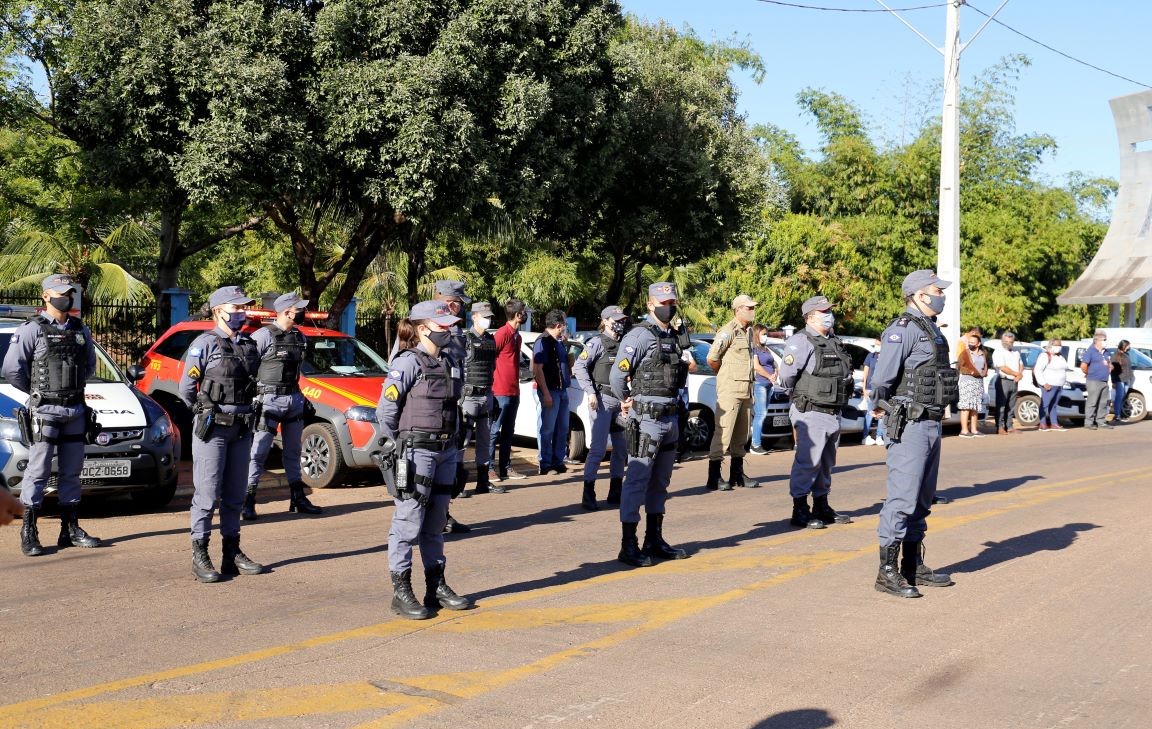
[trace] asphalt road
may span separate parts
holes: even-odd
[[[693,554],[690,559],[630,570],[614,561],[620,533],[615,513],[579,510],[580,475],[513,482],[512,492],[454,502],[453,513],[475,531],[448,539],[448,576],[455,590],[478,599],[478,608],[417,623],[393,618],[384,546],[391,510],[378,486],[351,486],[312,494],[327,511],[314,519],[287,515],[285,489],[268,489],[260,522],[243,527],[244,551],[271,566],[269,573],[206,586],[191,579],[186,496],[164,514],[134,514],[121,502],[88,504],[83,524],[107,545],[96,550],[67,549],[30,560],[18,554],[18,529],[0,529],[1,727],[550,727],[554,726],[886,729],[895,726],[978,729],[1147,727],[1152,681],[1152,581],[1147,580],[1152,526],[1152,421],[1110,431],[1039,433],[945,441],[940,490],[954,501],[937,507],[929,521],[928,564],[952,573],[957,585],[906,601],[875,592],[877,514],[884,492],[883,448],[843,446],[831,503],[856,521],[815,532],[787,526],[789,451],[749,459],[747,469],[764,487],[725,493],[704,492],[705,461],[686,462],[675,473],[664,533]],[[48,517],[41,528],[46,544],[55,541],[56,519]]]

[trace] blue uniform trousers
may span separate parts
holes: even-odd
[[[628,458],[625,434],[622,429],[612,433],[613,424],[621,409],[620,401],[606,393],[601,393],[597,399],[597,408],[590,410],[592,425],[591,439],[584,469],[584,481],[594,481],[601,462],[607,450],[607,444],[610,438],[613,446],[610,464],[610,478],[619,478],[624,476]]]
[[[216,501],[220,501],[220,534],[224,537],[240,536],[240,514],[245,496],[252,441],[251,431],[243,424],[234,424],[227,426],[213,425],[206,442],[193,435],[192,449],[194,491],[190,512],[191,536],[194,541],[210,536]]]
[[[84,461],[86,418],[83,415],[65,420],[45,420],[41,428],[45,440],[32,443],[29,449],[28,465],[24,472],[21,484],[21,501],[26,507],[30,506],[38,509],[42,504],[44,490],[52,474],[52,461],[55,454],[58,466],[57,481],[59,503],[63,505],[78,504],[81,497],[81,487],[80,476]]]
[[[832,469],[835,465],[840,431],[840,420],[838,415],[813,411],[801,412],[794,405],[790,409],[790,417],[796,433],[794,459],[789,482],[791,498],[807,497],[810,493],[816,497],[827,496],[830,490]]]
[[[298,393],[290,396],[276,396],[264,395],[264,420],[267,427],[258,427],[253,435],[250,463],[247,482],[250,487],[257,486],[263,473],[267,457],[275,438],[276,426],[280,428],[283,466],[288,483],[301,481],[301,445],[302,441],[304,401],[304,396]]]
[[[461,403],[461,409],[464,416],[462,420],[463,440],[464,445],[472,438],[475,443],[475,462],[478,474],[488,469],[492,452],[491,423],[491,414],[493,410],[493,398],[491,394],[482,396],[476,395],[465,396]],[[463,455],[463,447],[460,451],[461,460]]]
[[[674,414],[655,418],[633,414],[629,418],[640,417],[641,446],[648,445],[638,456],[629,456],[621,494],[620,519],[622,523],[638,523],[640,519],[640,506],[644,506],[646,514],[665,514],[668,488],[676,459],[679,436],[678,416]]]
[[[412,550],[418,545],[425,570],[444,563],[444,529],[447,522],[451,488],[455,478],[458,449],[452,447],[440,452],[416,448],[405,454],[409,461],[409,480],[415,475],[431,478],[436,487],[415,483],[415,489],[428,498],[427,506],[422,506],[416,498],[394,499],[394,511],[388,537],[388,555],[389,567],[392,572],[401,572],[413,568]]]
[[[931,510],[932,500],[936,492],[940,455],[941,423],[933,420],[921,420],[907,423],[898,443],[892,443],[887,446],[887,463],[888,467],[887,498],[881,510],[878,531],[880,546],[887,546],[899,541],[923,541],[927,526],[925,521]]]

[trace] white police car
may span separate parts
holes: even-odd
[[[96,348],[97,368],[85,387],[86,404],[95,411],[103,429],[95,444],[85,446],[85,459],[81,477],[83,492],[87,495],[129,491],[134,500],[147,508],[159,508],[170,502],[176,490],[180,438],[167,413],[154,401],[133,385],[143,372],[133,366],[126,376],[97,343]],[[24,442],[13,410],[25,405],[26,396],[5,380],[0,373],[0,478],[11,491],[18,493],[27,463],[28,446]],[[34,307],[0,305],[0,362],[7,352],[12,334],[19,325],[39,311]],[[56,479],[53,475],[45,492],[51,494],[56,491]]]

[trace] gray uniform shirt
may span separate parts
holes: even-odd
[[[4,378],[18,390],[27,393],[31,392],[31,363],[36,357],[41,356],[47,351],[48,344],[39,325],[32,319],[19,325],[13,333],[2,366]],[[79,328],[72,328],[79,336],[83,336],[85,341],[82,375],[85,381],[94,374],[96,365],[95,350],[91,334],[87,326],[80,322]],[[83,412],[83,404],[72,406],[48,405],[44,404],[35,409],[39,415],[61,418],[71,418]],[[68,330],[71,319],[62,324],[48,316],[37,316],[61,331]]]
[[[817,364],[812,355],[815,349],[807,335],[819,338],[827,338],[827,335],[821,335],[807,325],[803,331],[793,334],[785,343],[778,379],[776,385],[790,396],[802,372],[812,374]]]
[[[601,337],[598,335],[589,339],[584,342],[584,348],[581,354],[577,359],[572,369],[573,375],[582,391],[589,395],[595,396],[598,394],[596,384],[592,377],[592,373],[600,358],[606,355]],[[612,392],[606,390],[601,394],[614,397]],[[618,359],[622,351],[618,349],[617,355]],[[610,373],[610,384],[612,375]]]
[[[875,370],[870,376],[870,384],[874,390],[876,401],[889,399],[893,397],[905,371],[935,360],[936,346],[944,343],[944,337],[935,323],[921,314],[910,305],[905,313],[886,328],[881,337],[881,348]],[[932,333],[930,337],[912,318],[918,318],[926,320]]]
[[[624,400],[631,396],[630,377],[647,358],[658,352],[661,346],[675,346],[677,334],[673,329],[659,330],[659,336],[647,325],[633,327],[621,340],[615,365],[610,371],[610,381],[611,389],[617,398]],[[677,397],[660,397],[646,395],[637,397],[637,402],[676,403]]]
[[[266,327],[262,327],[252,334],[251,338],[255,345],[258,358],[262,358],[269,348],[273,347],[276,333]],[[262,397],[264,403],[278,410],[286,410],[291,407],[294,399],[298,396],[303,397],[300,393],[285,395],[277,395],[267,394]],[[307,338],[298,328],[294,328],[306,347]]]
[[[405,404],[408,393],[416,382],[421,370],[420,364],[416,357],[409,354],[399,353],[390,364],[389,373],[382,386],[382,390],[376,412],[379,434],[394,439],[398,430],[401,412]],[[438,356],[449,372],[452,392],[457,395],[462,391],[462,371],[445,349]],[[422,343],[416,347],[422,352],[429,353]]]
[[[191,344],[185,355],[182,374],[178,386],[179,396],[190,409],[195,406],[201,380],[206,372],[218,366],[224,354],[220,343],[223,336],[218,327],[197,337]],[[218,405],[219,411],[227,413],[246,413],[251,411],[251,403],[236,405]],[[258,369],[258,360],[255,355],[255,347],[248,347],[251,356],[248,362],[248,372],[254,377]],[[239,347],[241,341],[251,342],[251,336],[241,333],[230,338],[235,347]]]

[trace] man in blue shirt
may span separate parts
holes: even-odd
[[[539,405],[538,435],[539,475],[545,475],[552,470],[561,474],[567,470],[564,464],[568,432],[569,407],[567,390],[571,377],[567,355],[567,349],[561,338],[566,327],[566,319],[563,311],[553,310],[546,313],[544,333],[534,343],[532,368]]]
[[[1095,333],[1092,346],[1086,349],[1081,358],[1080,368],[1086,375],[1085,427],[1093,430],[1099,427],[1110,430],[1112,426],[1106,421],[1109,404],[1109,378],[1111,366],[1109,359],[1104,350],[1104,344],[1106,340],[1106,333],[1099,329]]]

